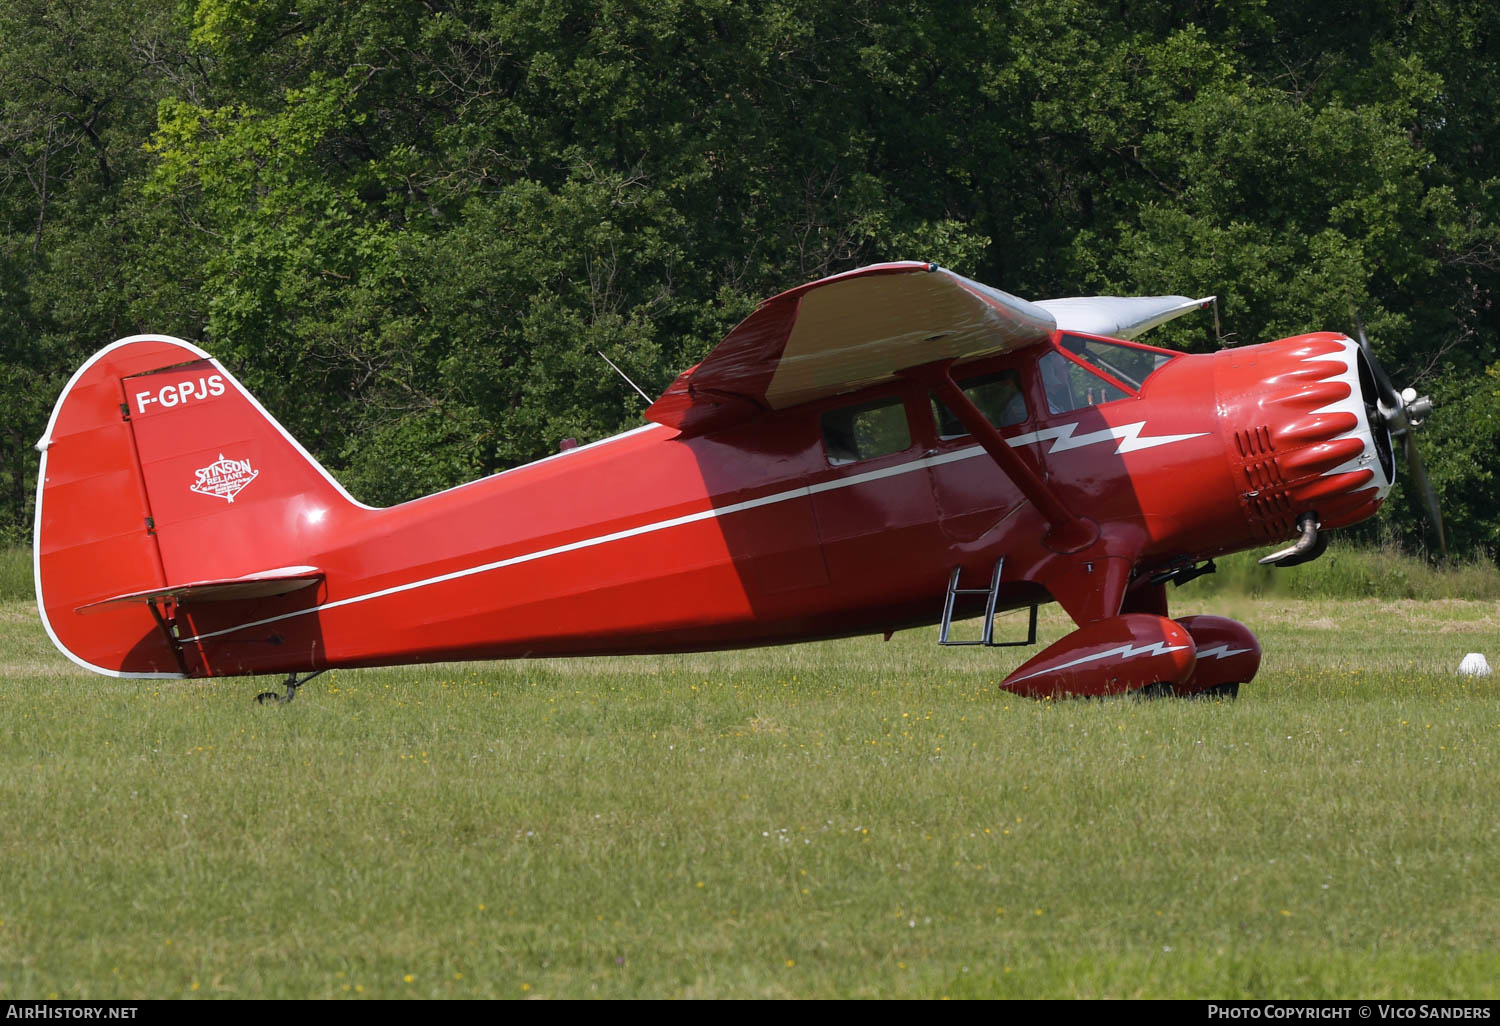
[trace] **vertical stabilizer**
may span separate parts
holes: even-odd
[[[193,345],[167,336],[134,336],[102,349],[73,376],[58,400],[42,441],[34,539],[37,601],[50,637],[72,660],[96,672],[120,676],[191,676],[204,672],[199,653],[177,646],[162,619],[162,600],[110,601],[119,597],[188,593],[183,586],[205,581],[224,581],[308,563],[307,554],[325,546],[329,535],[362,509],[218,362]]]

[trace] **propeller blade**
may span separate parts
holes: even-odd
[[[1362,322],[1357,313],[1351,309],[1354,316],[1358,343],[1372,371],[1384,410],[1382,411],[1388,420],[1392,419],[1393,411],[1401,411],[1404,407],[1399,393],[1395,388],[1376,357],[1372,346],[1366,336]]]
[[[1425,503],[1426,510],[1435,528],[1441,553],[1446,558],[1448,554],[1443,523],[1439,505],[1428,476],[1416,442],[1411,432],[1407,432],[1404,441],[1408,472],[1413,485],[1419,489]]]
[[[1413,387],[1398,393],[1381,366],[1365,333],[1362,322],[1351,300],[1350,313],[1355,323],[1357,341],[1372,373],[1376,389],[1379,412],[1393,438],[1400,437],[1404,445],[1408,472],[1414,492],[1413,501],[1423,506],[1436,531],[1440,551],[1446,559],[1448,552],[1440,508],[1413,434],[1432,411],[1433,405],[1429,397],[1419,397]]]

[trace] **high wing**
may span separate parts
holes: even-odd
[[[693,435],[729,425],[765,410],[778,410],[891,380],[904,370],[945,360],[960,361],[1016,350],[1045,341],[1059,328],[1128,337],[1205,303],[1179,296],[1124,299],[1105,297],[1033,303],[928,263],[895,262],[868,266],[793,288],[762,303],[699,364],[681,374],[645,413],[648,419]]]
[[[946,359],[961,359],[1014,350],[1046,340],[1056,327],[1052,315],[1034,304],[927,263],[905,262],[873,265],[812,282],[766,300],[719,344],[703,362],[683,373],[646,412],[647,419],[694,434],[737,421],[765,409],[780,409],[890,380],[902,369]]]

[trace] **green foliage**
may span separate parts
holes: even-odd
[[[1218,571],[1168,593],[1174,608],[1206,596],[1281,597],[1332,599],[1430,600],[1451,599],[1474,600],[1500,600],[1500,571],[1490,559],[1477,558],[1437,567],[1422,558],[1409,555],[1392,546],[1380,549],[1335,542],[1316,560],[1291,568],[1266,567],[1256,562],[1260,552],[1239,553],[1217,560]]]
[[[1424,443],[1460,551],[1496,551],[1500,515],[1486,497],[1500,463],[1486,369],[1500,360],[1491,306],[1500,270],[1500,108],[1496,10],[1454,0],[1415,5],[1135,4],[1128,13],[1094,0],[997,4],[686,0],[646,5],[547,0],[356,4],[326,0],[148,0],[94,7],[0,0],[0,387],[8,413],[0,433],[0,506],[10,537],[27,531],[35,442],[60,385],[83,357],[114,337],[150,329],[204,341],[324,463],[370,501],[391,502],[550,453],[562,437],[594,438],[637,423],[641,400],[594,355],[602,350],[649,391],[662,389],[767,295],[875,259],[928,258],[1027,297],[1106,293],[1216,293],[1235,343],[1348,324],[1356,305],[1394,380],[1433,393],[1439,408]],[[1362,537],[1420,546],[1422,518],[1395,502]],[[1154,339],[1178,347],[1215,345],[1204,325],[1173,322]]]
[[[1492,365],[1482,373],[1450,372],[1433,384],[1433,398],[1443,415],[1434,414],[1419,439],[1435,492],[1439,498],[1450,548],[1459,552],[1500,553],[1500,518],[1496,517],[1496,482],[1500,467],[1500,364]],[[1433,546],[1433,531],[1419,519],[1392,517],[1409,547]],[[1403,481],[1407,508],[1420,505],[1420,495],[1412,500],[1412,489]]]

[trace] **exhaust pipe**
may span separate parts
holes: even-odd
[[[1309,511],[1300,515],[1298,519],[1299,538],[1290,546],[1260,559],[1259,563],[1263,565],[1274,565],[1280,567],[1289,567],[1301,564],[1317,558],[1325,551],[1327,544],[1327,536],[1319,534],[1320,523],[1316,513]]]

